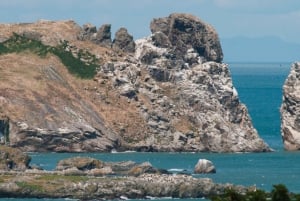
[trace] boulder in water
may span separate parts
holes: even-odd
[[[196,165],[194,169],[194,173],[199,174],[216,173],[216,171],[215,167],[212,162],[206,159],[199,159],[197,164]]]

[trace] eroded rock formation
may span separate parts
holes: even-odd
[[[29,51],[25,54],[4,54],[0,56],[1,72],[0,87],[1,108],[5,108],[4,114],[10,118],[10,145],[29,151],[57,151],[66,152],[126,150],[149,151],[261,152],[270,150],[254,129],[246,107],[240,101],[232,82],[228,66],[221,63],[223,56],[218,36],[214,29],[194,16],[183,14],[173,14],[165,18],[154,19],[151,24],[152,35],[143,39],[134,41],[131,35],[123,28],[119,29],[110,47],[110,25],[105,25],[97,31],[93,25],[86,25],[82,28],[71,21],[57,22],[42,21],[37,23],[17,25],[0,25],[0,41],[5,41],[15,32],[22,35],[38,36],[42,43],[53,46],[61,44],[57,41],[68,41],[65,51],[80,58],[80,62],[86,62],[85,55],[91,60],[97,60],[96,74],[92,80],[81,79],[70,74],[60,59],[50,54],[42,58]]]
[[[284,84],[283,89],[283,101],[281,107],[281,127],[282,137],[284,144],[284,148],[287,150],[300,150],[300,78],[299,80],[300,74],[300,62],[293,64],[290,72]]]
[[[133,35],[132,37],[128,32],[126,28],[121,28],[115,33],[115,37],[113,41],[113,48],[117,50],[121,50],[127,52],[134,52],[135,50],[135,43],[133,39]]]
[[[218,36],[216,32],[213,27],[194,16],[188,14],[184,14],[174,13],[167,17],[163,18],[157,18],[152,21],[150,27],[153,34],[154,32],[154,43],[160,47],[165,47],[171,44],[175,53],[178,58],[184,58],[187,51],[192,48],[195,52],[199,54],[203,61],[210,61],[221,62],[223,58],[222,50]]]

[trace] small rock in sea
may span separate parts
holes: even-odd
[[[206,159],[199,159],[196,165],[195,164],[194,173],[199,174],[205,174],[212,173],[216,173],[216,171],[215,167],[212,162]]]

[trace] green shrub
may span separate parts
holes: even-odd
[[[285,185],[281,184],[277,184],[279,185],[273,185],[273,189],[271,193],[272,197],[272,201],[289,201],[291,200],[289,196],[289,192]]]
[[[267,199],[267,193],[265,191],[259,190],[254,191],[248,192],[246,196],[248,198],[245,200],[250,201],[266,201]]]
[[[19,181],[21,182],[16,182],[17,186],[18,186],[23,189],[21,190],[23,191],[38,192],[42,192],[43,190],[43,189],[40,185],[36,184],[32,184],[24,181]]]
[[[68,46],[68,41],[62,41],[61,44],[56,47],[52,47],[44,44],[40,41],[31,39],[25,37],[14,33],[12,37],[6,41],[0,44],[0,54],[15,53],[19,53],[28,51],[38,55],[44,58],[48,53],[56,55],[67,68],[70,73],[81,78],[86,79],[90,79],[94,77],[96,73],[96,69],[98,65],[98,61],[95,56],[87,51],[79,50],[76,58],[70,51],[65,51]],[[90,62],[85,62],[80,59],[84,58],[83,59],[87,58]]]
[[[68,68],[69,72],[81,78],[88,79],[90,79],[94,77],[96,73],[97,64],[96,62],[89,64],[91,63],[86,63],[82,61],[81,60],[82,56],[80,52],[78,58],[75,58],[71,52],[67,51],[65,51],[64,45],[60,45],[59,47],[53,48],[51,52],[55,55],[60,58],[61,62]]]

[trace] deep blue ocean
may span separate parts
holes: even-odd
[[[282,99],[282,86],[289,72],[291,63],[229,63],[229,67],[232,75],[234,85],[238,92],[241,101],[246,104],[255,127],[258,131],[260,135],[275,151],[271,153],[218,154],[212,153],[105,153],[68,154],[66,153],[31,153],[32,163],[40,166],[48,170],[54,169],[57,162],[61,159],[73,156],[90,156],[105,161],[117,161],[132,160],[138,162],[150,161],[156,167],[172,170],[186,170],[192,172],[194,166],[200,158],[205,158],[210,160],[216,165],[217,173],[213,175],[202,175],[199,177],[210,177],[216,182],[246,185],[256,185],[257,187],[268,191],[272,189],[272,185],[282,183],[286,185],[290,191],[300,193],[300,152],[285,152],[283,148],[280,132],[280,117],[279,110]],[[13,201],[20,200],[34,200],[32,199],[8,199]],[[196,178],[200,175],[194,175]],[[2,201],[6,199],[0,199]]]

